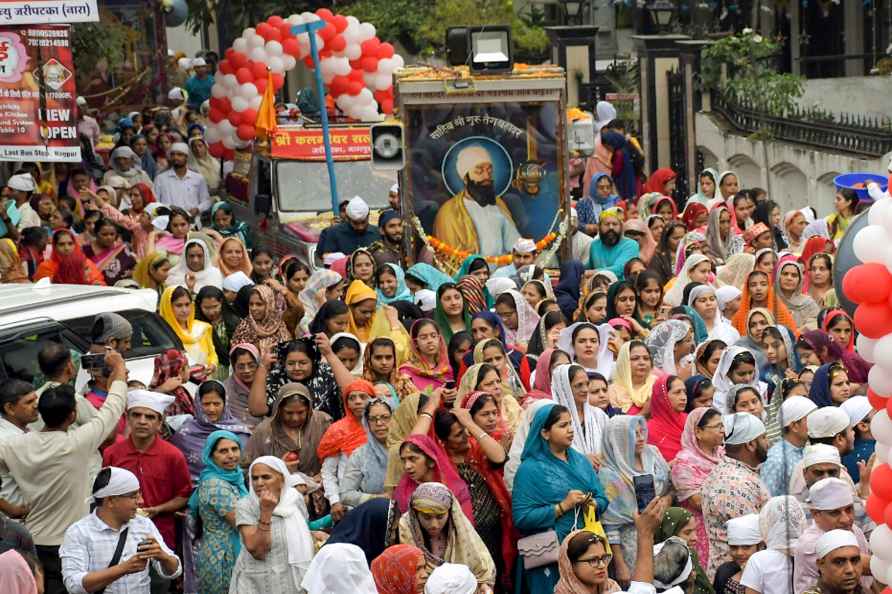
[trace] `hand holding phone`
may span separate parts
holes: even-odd
[[[644,511],[650,503],[656,496],[654,478],[652,474],[643,474],[632,477],[635,491],[637,506],[639,513]]]

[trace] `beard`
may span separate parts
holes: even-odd
[[[389,243],[394,244],[400,244],[403,239],[403,233],[401,232],[397,234],[385,234],[384,236]]]
[[[494,205],[496,197],[494,189],[491,181],[480,183],[474,181],[467,177],[465,180],[467,193],[479,204],[482,206]]]
[[[760,464],[765,462],[768,457],[768,452],[767,448],[764,448],[761,444],[757,446],[756,454]]]
[[[604,245],[608,247],[612,247],[618,244],[620,237],[619,233],[612,231],[608,231],[601,234],[601,240]]]

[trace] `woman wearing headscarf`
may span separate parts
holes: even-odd
[[[104,175],[102,179],[102,185],[110,185],[110,181],[113,176],[118,176],[124,178],[129,187],[138,182],[145,183],[154,190],[152,180],[149,176],[139,165],[141,158],[128,146],[124,145],[118,147],[112,151],[110,158],[111,167]]]
[[[309,390],[304,385],[297,383],[287,383],[278,390],[278,397],[273,403],[269,416],[255,428],[252,436],[246,447],[247,459],[254,459],[260,456],[272,456],[287,461],[292,472],[298,471],[312,477],[318,476],[322,465],[317,454],[319,443],[332,421],[328,414],[320,410],[314,410]]]
[[[423,591],[424,584],[429,574],[424,552],[418,547],[406,544],[395,544],[387,548],[371,562],[370,566],[379,594],[417,594]]]
[[[528,408],[531,400],[544,399],[552,400],[552,382],[553,372],[558,366],[571,363],[570,356],[559,349],[555,348],[547,349],[539,356],[532,384],[531,389],[527,394],[523,404],[524,408]]]
[[[690,375],[691,369],[683,367],[683,360],[693,352],[693,331],[688,324],[680,320],[670,319],[657,325],[647,337],[646,344],[652,355],[654,368],[667,375],[683,375],[685,379]]]
[[[34,573],[25,558],[15,549],[9,549],[0,556],[0,589],[6,594],[38,594],[38,589]]]
[[[500,404],[506,419],[513,428],[519,415],[518,408],[512,405],[518,403],[523,400],[528,389],[529,376],[528,367],[522,366],[521,371],[527,373],[526,377],[522,376],[513,365],[503,344],[497,339],[493,338],[480,341],[475,345],[473,353],[473,364],[490,363],[498,373],[502,386],[502,392],[507,395],[511,395],[515,401],[507,410],[504,405]],[[463,381],[470,368],[458,380]],[[471,381],[483,381],[479,378]]]
[[[457,289],[461,293],[469,313],[473,315],[488,310],[493,305],[493,300],[485,286],[478,277],[471,275],[467,275],[459,279],[456,285]]]
[[[584,369],[578,365],[562,365],[554,369],[552,377],[552,392],[554,401],[566,408],[570,413],[573,436],[572,447],[591,461],[593,468],[600,466],[601,461],[603,437],[608,420],[605,412],[589,403],[588,377]]]
[[[708,257],[700,253],[695,253],[686,259],[677,277],[671,282],[672,284],[666,291],[664,298],[664,302],[668,303],[675,307],[682,305],[684,289],[689,283],[693,282],[708,283],[710,278],[712,264]]]
[[[720,264],[727,262],[733,255],[743,253],[744,245],[742,238],[731,231],[731,216],[729,210],[723,203],[712,209],[709,214],[705,236],[710,251]]]
[[[560,578],[554,589],[554,594],[610,594],[622,591],[620,587],[615,581],[608,577],[609,554],[606,539],[599,535],[587,530],[573,530],[561,543],[558,562]]]
[[[747,280],[743,287],[740,307],[731,322],[741,335],[747,334],[750,309],[764,307],[770,311],[776,323],[784,325],[794,332],[798,334],[798,327],[792,315],[783,302],[776,295],[772,284],[766,273],[754,270],[747,275]]]
[[[259,423],[262,419],[251,414],[248,405],[251,387],[261,361],[261,356],[254,344],[240,343],[231,344],[229,355],[231,374],[223,383],[227,398],[227,406],[232,415],[251,430]]]
[[[246,248],[241,239],[236,236],[230,236],[223,239],[218,248],[215,263],[224,278],[237,272],[241,272],[250,277],[253,270],[252,264]]]
[[[696,193],[691,195],[687,201],[688,203],[695,202],[703,205],[709,207],[710,203],[716,198],[717,183],[718,173],[716,169],[712,168],[705,168],[698,177]]]
[[[793,554],[796,541],[807,525],[806,517],[801,505],[793,495],[772,497],[763,507],[759,514],[759,527],[767,549],[754,553],[747,562],[740,581],[741,586],[758,593],[769,594],[789,591],[789,585],[793,580]]]
[[[407,278],[407,282],[414,283],[421,288],[425,288],[434,292],[438,292],[440,286],[445,283],[452,283],[453,279],[438,269],[431,265],[426,263],[416,263],[410,267],[406,272]]]
[[[239,499],[248,495],[244,474],[239,464],[244,438],[226,430],[215,430],[205,437],[201,451],[202,469],[196,483],[196,487],[188,501],[188,509],[193,518],[200,521],[200,532],[194,566],[198,592],[213,594],[228,594],[232,572],[241,547],[238,531],[236,527],[236,507]]]
[[[178,337],[182,343],[184,348],[194,362],[215,368],[219,365],[213,341],[213,328],[207,323],[195,319],[195,307],[188,290],[182,286],[169,286],[163,291],[159,304],[159,314]]]
[[[653,476],[656,497],[666,496],[671,491],[670,468],[656,447],[648,444],[648,431],[644,417],[622,415],[611,418],[608,422],[604,443],[604,459],[598,475],[610,504],[601,520],[613,551],[617,575],[620,581],[626,581],[637,553],[637,535],[634,522],[637,506],[633,476],[648,474]]]
[[[623,228],[624,237],[635,239],[639,245],[639,252],[638,257],[646,266],[649,265],[657,249],[657,242],[654,238],[650,229],[646,222],[640,219],[633,219],[625,222]]]
[[[399,371],[409,377],[418,390],[424,390],[429,387],[433,389],[441,387],[447,382],[453,380],[453,372],[449,362],[448,350],[439,327],[432,321],[428,319],[421,319],[413,323],[410,332],[411,340],[409,344],[410,348],[408,359],[399,367]]]
[[[470,492],[467,485],[458,473],[439,441],[434,437],[424,434],[410,434],[400,445],[398,449],[401,460],[404,455],[413,454],[419,455],[424,463],[424,472],[404,471],[393,493],[393,497],[397,502],[402,513],[406,512],[409,508],[411,496],[418,486],[426,481],[432,481],[444,484],[451,491],[465,515],[470,521],[474,521],[473,510]]]
[[[26,268],[19,255],[15,244],[11,239],[5,238],[0,241],[0,282],[5,283],[20,283],[29,281]]]
[[[416,546],[424,552],[425,561],[429,571],[445,563],[457,563],[469,567],[477,579],[478,587],[484,585],[490,588],[494,587],[496,575],[495,565],[485,545],[469,520],[462,511],[454,494],[443,484],[432,482],[420,484],[412,494],[407,511],[400,520],[400,542]],[[422,523],[418,514],[445,516],[445,523],[440,526],[438,530],[426,522]]]
[[[657,376],[654,372],[651,354],[645,342],[634,340],[625,343],[620,347],[613,376],[609,389],[610,404],[629,414],[636,414],[650,409],[650,401]]]
[[[656,192],[665,196],[669,196],[674,192],[675,186],[674,182],[678,175],[670,168],[660,168],[652,173],[645,185],[644,192]]]
[[[399,265],[392,263],[385,263],[378,268],[376,275],[377,284],[377,291],[379,302],[387,305],[395,301],[411,301],[411,294],[405,280],[405,274]],[[386,277],[388,280],[392,277],[395,281],[395,285],[389,288],[385,291],[382,287],[382,277]]]
[[[187,167],[201,174],[207,184],[209,195],[214,196],[219,192],[221,184],[221,169],[220,162],[209,153],[207,144],[203,137],[199,136],[194,136],[189,139],[189,153],[187,161]]]
[[[573,361],[583,367],[587,372],[591,371],[599,373],[603,376],[608,377],[612,376],[614,365],[614,355],[609,346],[612,329],[608,324],[595,325],[587,322],[577,322],[569,326],[560,332],[557,343],[557,347],[570,355]]]
[[[373,577],[370,571],[362,549],[355,545],[346,543],[327,544],[315,555],[303,580],[302,585],[303,590],[309,594],[378,594]]]
[[[187,239],[184,245],[182,254],[175,266],[171,269],[166,283],[168,287],[173,286],[184,286],[195,292],[206,286],[222,287],[223,276],[220,270],[212,264],[212,253],[204,240],[197,238]],[[201,258],[200,267],[196,269],[190,262],[192,258],[197,256]],[[201,254],[195,254],[196,250],[201,250]]]
[[[684,411],[687,399],[684,382],[679,377],[672,375],[662,375],[654,385],[651,403],[651,416],[647,423],[648,431],[648,443],[657,447],[665,460],[670,463],[674,460],[682,447],[681,440],[687,415]]]
[[[253,246],[253,235],[250,228],[245,222],[236,220],[233,211],[232,206],[227,202],[223,201],[219,201],[214,203],[211,209],[211,229],[220,235],[224,238],[233,237],[240,239],[245,246],[250,250]]]
[[[103,276],[94,263],[85,256],[73,233],[66,229],[59,229],[52,235],[52,248],[50,258],[43,261],[39,264],[33,278],[35,282],[43,278],[50,278],[54,284],[106,285]]]
[[[304,308],[304,315],[299,325],[301,331],[305,333],[319,309],[327,300],[337,298],[338,289],[342,284],[343,279],[340,274],[331,270],[322,269],[314,271],[307,282],[306,286],[299,294],[299,298]]]
[[[690,412],[685,421],[681,439],[681,449],[676,456],[671,467],[671,479],[678,503],[692,514],[697,524],[697,543],[695,547],[702,565],[708,565],[708,541],[705,524],[702,513],[700,488],[720,461],[723,454],[724,429],[721,414],[713,408],[699,407]]]
[[[737,331],[723,315],[720,309],[716,289],[710,285],[697,283],[691,283],[686,291],[687,295],[687,301],[685,305],[694,310],[704,322],[709,339],[719,340],[731,345],[741,338]]]
[[[230,363],[229,356],[231,345],[231,338],[241,320],[236,314],[227,307],[224,293],[221,289],[211,286],[206,286],[199,291],[195,298],[195,305],[196,319],[211,325],[213,332],[213,344],[220,366],[219,370],[223,375],[218,377],[225,378]]]
[[[796,350],[807,349],[815,354],[822,365],[838,361],[842,363],[846,370],[850,381],[860,384],[863,384],[868,381],[868,373],[872,365],[864,359],[856,352],[849,352],[841,345],[831,339],[827,333],[822,330],[810,330],[803,333],[796,344]]]
[[[409,339],[405,329],[400,322],[396,310],[391,306],[386,305],[378,306],[378,294],[361,280],[354,280],[348,287],[344,300],[348,308],[348,331],[359,339],[363,346],[380,336],[387,336],[394,340],[397,347],[399,361],[405,360],[409,351]]]
[[[731,256],[726,260],[724,265],[719,268],[716,275],[719,286],[732,286],[738,288],[743,287],[749,274],[753,271],[755,264],[755,255],[747,253],[738,253]]]
[[[671,279],[675,276],[675,270],[676,256],[679,246],[685,234],[686,228],[682,222],[678,221],[668,221],[665,226],[654,254],[651,259],[647,268],[660,276],[661,284],[665,285]]]
[[[273,456],[261,456],[254,460],[249,468],[250,494],[240,499],[236,508],[236,522],[243,545],[235,564],[229,592],[233,594],[270,594],[274,592],[299,592],[314,553],[314,544],[306,520],[307,511],[301,494],[296,490],[289,470],[281,459]]]
[[[261,354],[274,349],[279,343],[290,340],[291,336],[275,306],[275,295],[272,289],[265,285],[254,285],[251,290],[249,301],[249,315],[239,323],[232,337],[232,343],[246,343],[253,344]]]
[[[681,539],[687,546],[690,554],[693,576],[693,584],[689,581],[685,591],[689,594],[714,594],[713,588],[702,567],[704,562],[700,559],[696,547],[698,541],[694,526],[695,520],[692,514],[688,510],[678,507],[670,507],[664,513],[661,524],[654,537],[654,543],[659,544],[673,537]]]
[[[565,407],[552,402],[544,402],[536,412],[530,425],[521,456],[522,461],[514,480],[512,501],[514,525],[524,537],[554,530],[559,544],[574,528],[580,514],[585,512],[581,504],[594,504],[599,517],[609,504],[590,460],[572,448],[572,440],[568,438],[572,421],[570,413]],[[523,580],[529,592],[552,592],[559,578],[557,563],[552,563],[523,571]]]
[[[366,406],[362,416],[361,425],[366,441],[353,451],[347,461],[345,469],[338,482],[340,502],[349,507],[357,507],[371,500],[383,497],[385,493],[385,479],[388,461],[388,451],[386,443],[392,412],[391,407],[385,399],[373,397]],[[358,437],[354,436],[353,443],[358,442]]]
[[[612,151],[611,161],[612,165],[610,173],[615,183],[617,194],[626,201],[634,200],[642,191],[642,184],[635,169],[633,154],[637,149],[619,132],[610,130],[601,132],[601,144]]]
[[[589,235],[596,235],[598,222],[601,211],[618,205],[623,200],[614,192],[615,188],[612,178],[606,173],[601,172],[592,176],[588,188],[588,194],[577,202],[576,206],[580,230]]]

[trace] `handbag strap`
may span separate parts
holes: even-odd
[[[113,555],[107,567],[110,568],[118,564],[120,561],[129,531],[129,525],[121,532]],[[106,588],[101,588],[103,589],[95,591],[95,594],[104,594]]]

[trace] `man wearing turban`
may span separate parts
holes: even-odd
[[[466,187],[442,205],[435,218],[433,236],[455,248],[487,256],[501,255],[509,252],[520,235],[504,200],[495,194],[492,157],[484,146],[472,145],[461,150],[456,160],[456,169]]]

